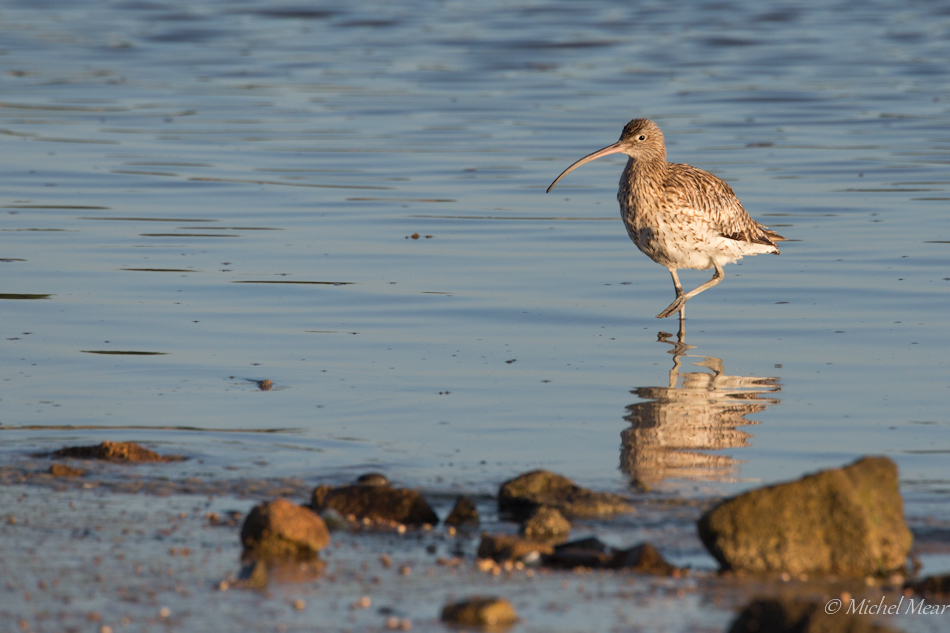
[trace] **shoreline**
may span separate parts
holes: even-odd
[[[438,616],[447,603],[477,595],[494,595],[511,601],[521,617],[515,631],[627,630],[638,627],[709,631],[726,630],[740,609],[757,595],[823,598],[841,593],[867,599],[895,595],[895,587],[868,587],[862,579],[843,581],[796,579],[756,581],[697,567],[682,578],[658,577],[618,570],[558,570],[509,566],[481,567],[476,559],[480,530],[513,533],[516,524],[498,519],[493,497],[475,497],[485,522],[478,530],[452,532],[441,524],[426,529],[334,531],[331,545],[321,552],[323,572],[299,582],[277,581],[259,590],[239,588],[241,521],[258,501],[280,496],[304,503],[312,486],[299,479],[269,480],[245,479],[219,483],[137,477],[122,482],[108,465],[93,464],[85,478],[61,478],[29,470],[51,460],[28,459],[29,467],[0,467],[0,501],[7,510],[0,532],[5,582],[0,617],[26,631],[93,631],[105,633],[127,630],[278,631],[448,630]],[[688,538],[692,520],[708,503],[672,503],[668,500],[639,500],[637,516],[620,522],[604,519],[579,522],[577,533],[630,540],[648,523],[670,534],[661,547]],[[425,494],[443,519],[456,493]],[[901,617],[887,620],[892,626],[913,622],[916,631],[918,619]]]

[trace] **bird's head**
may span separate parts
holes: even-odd
[[[666,157],[665,141],[662,132],[656,123],[648,119],[641,118],[630,121],[624,128],[619,140],[615,143],[594,152],[578,160],[561,173],[548,188],[548,192],[567,174],[581,165],[610,154],[622,153],[637,161],[665,161]]]

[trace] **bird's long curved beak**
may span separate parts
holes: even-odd
[[[618,142],[594,152],[580,159],[571,165],[560,174],[551,184],[547,189],[546,193],[551,191],[560,180],[569,173],[582,165],[607,155],[623,152],[623,148],[620,142]]]

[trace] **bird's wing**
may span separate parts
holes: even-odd
[[[669,175],[664,184],[666,197],[671,207],[709,225],[714,230],[724,237],[739,241],[772,245],[777,241],[785,239],[763,226],[751,218],[744,208],[731,187],[719,178],[701,169],[686,165],[676,165],[675,169],[668,170]]]

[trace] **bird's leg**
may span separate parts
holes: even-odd
[[[673,281],[676,294],[676,300],[663,312],[656,317],[659,318],[664,318],[668,316],[679,309],[684,309],[681,313],[681,322],[685,317],[684,305],[685,301],[681,302],[680,300],[684,294],[680,281],[678,277],[677,269],[673,268],[668,268]]]
[[[679,310],[679,319],[678,342],[682,345],[685,341],[685,299]],[[678,299],[684,294],[682,288],[682,287],[675,269],[670,269],[670,271],[674,281],[674,285]]]
[[[676,312],[683,310],[686,302],[691,298],[704,291],[720,283],[724,277],[724,273],[721,266],[718,263],[714,262],[715,271],[711,279],[688,293],[683,294],[675,269],[671,269],[677,291],[677,299],[667,307],[664,311],[657,315],[657,318],[665,318]],[[681,311],[681,317],[685,317],[685,312]]]
[[[683,291],[682,286],[678,277],[677,269],[673,268],[669,268],[673,281],[676,293],[677,299],[684,294]]]

